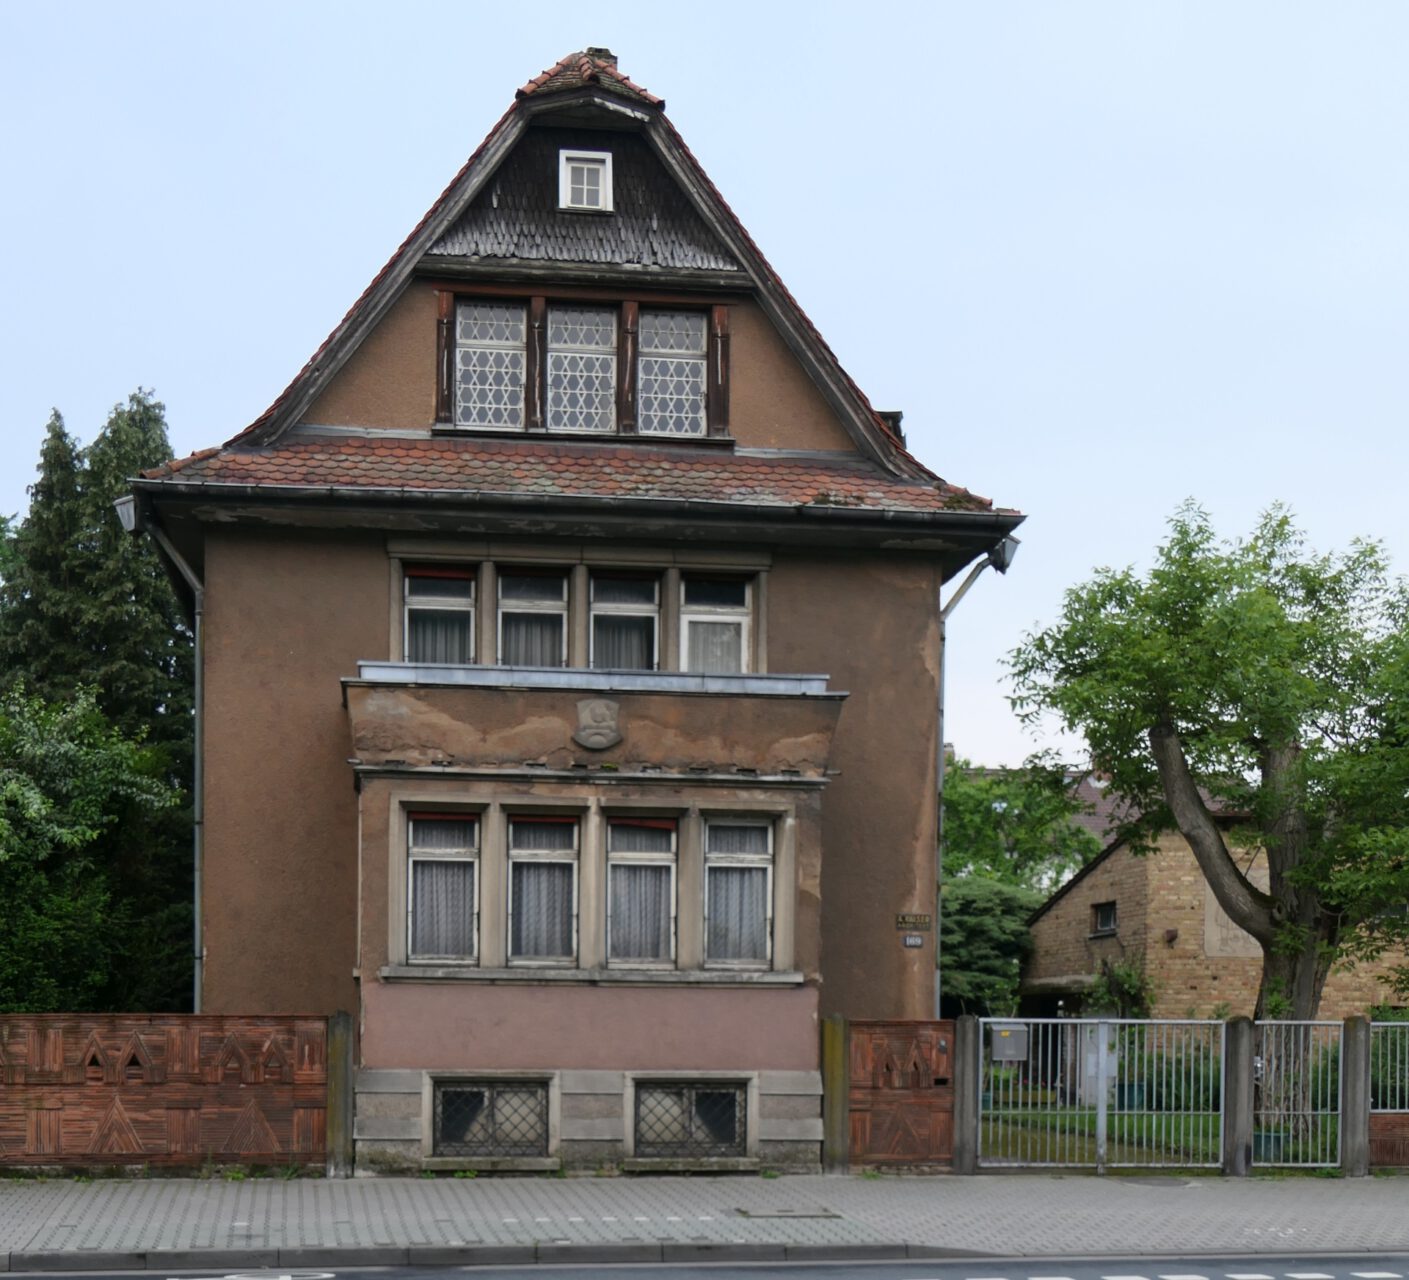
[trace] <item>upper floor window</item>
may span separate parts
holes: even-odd
[[[458,299],[442,293],[441,354],[436,420],[462,429],[691,438],[727,435],[727,308],[654,307],[631,301],[610,304],[557,301],[535,296],[526,300]]]
[[[705,827],[705,860],[706,882],[705,909],[705,963],[730,967],[755,968],[767,967],[772,957],[772,918],[773,831],[770,823],[753,821],[710,820]]]
[[[591,608],[591,666],[600,669],[653,671],[657,666],[657,640],[659,616],[659,580],[653,575],[593,572],[590,580]]]
[[[709,674],[729,674],[749,671],[751,606],[749,582],[745,578],[691,575],[682,580],[681,628],[681,665],[685,671]]]
[[[1117,929],[1117,905],[1115,901],[1095,903],[1092,908],[1092,926],[1091,931],[1093,935],[1114,934]]]
[[[559,667],[566,665],[567,579],[562,571],[533,572],[518,570],[500,573],[498,581],[499,605],[499,661],[502,665],[521,666]]]
[[[432,566],[408,566],[404,575],[404,652],[408,661],[419,663],[464,664],[474,662],[475,572],[471,567]]]
[[[559,206],[564,209],[610,212],[613,208],[612,173],[612,155],[608,152],[562,150],[559,155]]]
[[[607,952],[609,964],[638,965],[671,965],[675,959],[675,918],[676,824],[673,819],[615,819],[608,824],[608,883]]]

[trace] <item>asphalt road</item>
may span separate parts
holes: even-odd
[[[864,1263],[803,1262],[782,1264],[653,1264],[594,1266],[540,1264],[532,1269],[570,1275],[573,1280],[641,1280],[656,1273],[674,1280],[887,1280],[1409,1280],[1409,1254],[1368,1254],[1351,1256],[1289,1255],[1197,1256],[1003,1259],[1000,1255],[962,1261],[928,1260]],[[524,1267],[417,1267],[409,1268],[269,1269],[238,1272],[184,1270],[164,1280],[447,1280],[459,1273],[477,1280],[524,1280]],[[110,1277],[157,1276],[155,1271],[8,1272],[8,1280],[106,1280]]]

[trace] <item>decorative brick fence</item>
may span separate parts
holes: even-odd
[[[179,1015],[52,1015],[0,1016],[0,1166],[199,1166],[207,1162],[279,1165],[322,1165],[327,1157],[328,1018]]]

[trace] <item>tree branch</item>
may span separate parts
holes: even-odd
[[[1272,898],[1254,887],[1238,868],[1191,775],[1179,738],[1172,724],[1165,722],[1151,728],[1148,737],[1168,805],[1182,833],[1188,842],[1216,899],[1234,923],[1265,945],[1272,943],[1276,927]]]

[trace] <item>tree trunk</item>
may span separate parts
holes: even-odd
[[[1306,1021],[1315,1019],[1330,966],[1330,957],[1319,944],[1322,940],[1314,936],[1300,949],[1289,952],[1274,945],[1263,947],[1263,967],[1254,1016],[1255,1020],[1287,1020]]]

